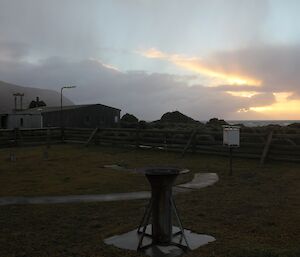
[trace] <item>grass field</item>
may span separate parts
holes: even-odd
[[[54,146],[50,149],[48,162],[42,159],[42,147],[17,149],[18,162],[7,162],[8,150],[0,150],[0,191],[1,196],[16,195],[49,195],[99,193],[144,190],[148,186],[144,176],[101,168],[106,164],[114,164],[118,163],[130,168],[153,164],[175,165],[188,168],[195,172],[217,172],[221,180],[213,186],[189,193],[176,196],[176,201],[185,227],[199,233],[204,233],[216,237],[217,241],[187,254],[185,256],[214,257],[300,257],[300,164],[272,162],[267,164],[264,168],[258,168],[258,160],[234,159],[234,173],[232,177],[227,176],[228,162],[227,158],[201,155],[188,155],[183,159],[174,153],[93,147],[88,149],[77,146]],[[0,206],[0,257],[41,257],[76,256],[88,257],[142,256],[135,252],[121,250],[104,244],[103,238],[129,231],[137,227],[143,212],[146,200],[116,202],[69,204],[4,206]]]
[[[143,175],[128,172],[113,170],[109,168],[104,168],[104,165],[118,164],[127,168],[137,168],[157,164],[184,165],[188,164],[183,160],[176,161],[174,154],[166,154],[161,158],[157,158],[156,152],[140,151],[137,155],[135,150],[118,149],[92,147],[88,148],[77,146],[61,145],[59,146],[52,146],[48,151],[48,160],[44,160],[43,155],[44,147],[5,149],[0,150],[0,196],[34,196],[57,195],[84,194],[92,194],[115,193],[148,190],[148,183]],[[181,177],[177,183],[190,180],[194,171],[197,171],[197,164],[188,166],[192,172]],[[14,152],[17,158],[16,162],[8,161],[10,152]]]

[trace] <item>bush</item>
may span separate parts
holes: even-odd
[[[127,113],[126,114],[122,116],[121,121],[121,122],[136,123],[138,122],[138,117],[137,119],[134,115]]]

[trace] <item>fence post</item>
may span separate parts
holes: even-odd
[[[88,147],[91,142],[95,137],[96,133],[97,135],[98,129],[99,128],[95,128],[91,133],[87,141],[86,142],[85,146]]]
[[[95,136],[95,144],[98,145],[101,143],[101,132],[102,134],[101,129],[98,128],[97,132]]]
[[[197,139],[196,141],[197,138],[196,137],[198,132],[196,129],[192,139],[192,152],[195,153],[196,151],[196,147]]]
[[[164,147],[165,149],[163,150],[167,151],[167,137],[168,135],[165,131],[164,136]]]
[[[190,137],[187,143],[182,152],[182,156],[183,158],[187,150],[190,146],[193,140],[193,139],[195,136],[197,132],[197,129],[194,129],[192,132]]]
[[[15,146],[18,146],[18,130],[20,129],[16,128],[14,130],[14,142]]]
[[[233,149],[232,146],[229,146],[229,176],[232,176],[233,172],[232,161],[233,155],[232,157],[233,153],[232,154]]]
[[[268,137],[263,151],[261,157],[260,162],[260,166],[264,166],[262,165],[264,164],[268,154],[272,140],[273,135],[273,131],[271,131],[268,135]]]
[[[9,160],[13,162],[17,161],[16,160],[16,154],[14,150],[15,144],[14,140],[11,140],[10,143],[10,149]]]
[[[49,148],[50,148],[51,140],[51,130],[48,128],[46,132],[46,147]]]
[[[140,142],[140,130],[138,126],[136,129],[135,139],[136,147],[137,148],[139,148]]]

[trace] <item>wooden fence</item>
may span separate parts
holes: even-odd
[[[61,137],[61,130],[58,128],[49,128],[45,129],[12,129],[14,130],[2,129],[0,131],[0,148],[9,147],[24,146],[29,145],[33,145],[56,144],[62,142]]]
[[[222,131],[204,130],[205,129],[193,130],[162,130],[122,129],[118,128],[108,129],[93,129],[71,128],[65,128],[63,133],[64,137],[62,141],[62,134],[60,128],[46,128],[44,129],[30,129],[0,130],[0,147],[21,146],[43,144],[55,144],[63,142],[68,143],[79,143],[87,146],[91,144],[111,145],[131,147],[148,148],[154,148],[161,149],[165,151],[178,151],[183,155],[187,152],[201,153],[206,154],[228,155],[228,148],[222,145],[223,137]],[[263,131],[250,133],[241,131],[240,142],[240,147],[234,150],[234,156],[259,159],[262,165],[266,159],[293,161],[300,162],[300,130],[274,130],[272,131]]]

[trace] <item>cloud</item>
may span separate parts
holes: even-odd
[[[256,94],[251,97],[250,98],[249,102],[250,106],[254,107],[255,106],[267,106],[272,104],[276,102],[276,101],[275,97],[273,93],[259,93],[261,94]]]
[[[145,57],[150,58],[156,59],[154,58],[163,59],[168,59],[166,60],[170,59],[168,55],[165,53],[164,53],[157,49],[153,48],[150,48],[146,50],[145,51],[141,50],[136,51],[136,53],[140,54]]]
[[[143,51],[139,51],[140,54],[148,58],[155,58],[162,59],[186,69],[209,77],[222,79],[224,85],[218,85],[220,90],[234,90],[238,91],[251,89],[256,91],[275,92],[283,92],[290,91],[295,93],[300,91],[300,45],[268,45],[262,44],[260,45],[229,51],[225,51],[217,52],[204,58],[193,57],[189,57],[182,55],[165,53],[153,48]]]
[[[19,60],[28,55],[29,53],[28,49],[28,45],[23,43],[17,42],[4,41],[0,41],[0,60],[7,60],[7,61],[11,60],[11,61],[15,60]]]
[[[283,92],[279,93],[274,93],[275,99],[276,97],[276,102],[272,104],[267,106],[255,107],[250,107],[249,110],[257,112],[263,113],[269,117],[269,118],[276,117],[280,116],[280,119],[286,119],[295,120],[299,119],[299,115],[300,101],[299,99],[293,100],[288,98],[292,95],[291,94],[290,92]]]
[[[250,99],[245,99],[238,97],[232,96],[222,91],[218,92],[213,89],[199,85],[190,87],[187,82],[193,77],[158,73],[149,73],[141,71],[121,72],[98,60],[87,59],[80,61],[72,61],[57,57],[53,57],[38,61],[37,63],[31,63],[24,61],[14,61],[0,60],[0,76],[1,80],[7,81],[15,84],[52,89],[59,91],[60,87],[66,84],[77,85],[76,89],[65,91],[65,95],[77,103],[102,103],[120,108],[125,112],[133,113],[142,119],[151,120],[159,119],[162,114],[168,111],[177,110],[181,111],[199,120],[204,120],[213,117],[232,118],[241,116],[237,111],[242,108],[250,108],[255,103]]]
[[[150,49],[139,53],[148,58],[154,58],[164,60],[170,63],[194,72],[211,78],[213,89],[217,92],[225,92],[231,95],[248,99],[247,103],[250,107],[244,107],[239,110],[239,113],[259,112],[271,119],[299,119],[300,99],[300,45],[274,45],[258,44],[253,46],[245,48],[228,51],[220,51],[203,58],[193,57],[175,54],[167,54],[155,49]],[[214,78],[221,79],[215,84]]]
[[[236,85],[225,85],[221,84],[215,87],[213,87],[211,88],[217,91],[233,91],[237,92],[244,91],[264,92],[264,89],[261,87],[254,86],[250,85],[242,85],[242,84],[237,87]]]
[[[245,86],[260,86],[261,82],[257,79],[252,78],[249,76],[243,75],[236,71],[229,71],[224,69],[220,66],[212,65],[206,63],[205,60],[201,60],[200,58],[192,57],[188,57],[183,55],[173,54],[168,54],[154,48],[149,49],[145,50],[135,51],[145,57],[155,59],[161,59],[169,62],[180,67],[209,77],[216,78],[233,85],[238,86],[240,85]]]
[[[31,50],[35,56],[42,57],[48,57],[54,55],[73,57],[74,59],[87,58],[97,51],[101,40],[97,35],[100,31],[97,31],[96,17],[97,11],[99,12],[97,1],[89,1],[89,3],[83,2],[79,0],[66,0],[62,1],[56,0],[49,1],[41,0],[28,0],[24,1],[12,0],[0,0],[0,34],[2,39],[6,39],[10,42],[20,42],[32,46]]]
[[[19,84],[59,90],[63,84],[76,84],[79,88],[65,92],[79,103],[101,102],[119,107],[126,111],[135,112],[146,119],[157,119],[161,113],[174,109],[182,110],[196,118],[216,116],[223,117],[236,117],[238,109],[248,110],[248,119],[258,114],[249,108],[273,105],[278,99],[272,93],[285,92],[291,93],[287,98],[294,102],[300,97],[299,80],[300,45],[269,45],[261,43],[276,38],[281,42],[289,42],[284,35],[286,31],[281,20],[274,24],[273,9],[279,5],[266,0],[230,0],[226,1],[212,0],[174,0],[172,4],[167,0],[123,0],[100,1],[94,0],[86,2],[79,0],[52,1],[30,0],[25,1],[11,0],[0,0],[0,33],[5,42],[0,42],[0,79]],[[282,20],[292,14],[295,18],[296,8],[287,7],[288,12],[283,12]],[[132,53],[132,49],[140,48],[147,51],[139,51],[140,56]],[[297,34],[297,30],[291,28],[288,33]],[[157,60],[151,62],[140,55]],[[197,79],[192,80],[190,74],[195,74]],[[196,80],[200,85],[191,87]],[[124,71],[132,69],[142,69],[138,71]],[[297,23],[292,18],[291,24]]]
[[[201,49],[205,51],[221,47],[230,48],[259,38],[267,15],[269,11],[269,2],[265,0],[229,0],[225,1],[213,0],[190,0],[186,1],[178,0],[153,0],[149,1],[139,0],[91,0],[87,1],[77,0],[53,0],[49,1],[41,0],[0,0],[0,36],[10,41],[24,42],[33,46],[34,56],[45,58],[55,55],[77,59],[102,56],[108,54],[110,59],[112,55],[107,53],[104,48],[118,49],[122,48],[129,51],[139,46],[149,46],[156,45],[173,51],[186,49],[197,51]]]
[[[257,46],[253,46],[237,50],[231,51],[218,52],[206,59],[206,64],[217,69],[222,69],[224,72],[241,74],[243,76],[253,77],[261,81],[261,86],[264,91],[273,92],[284,92],[289,91],[296,92],[300,92],[300,45],[268,45],[262,44]]]

